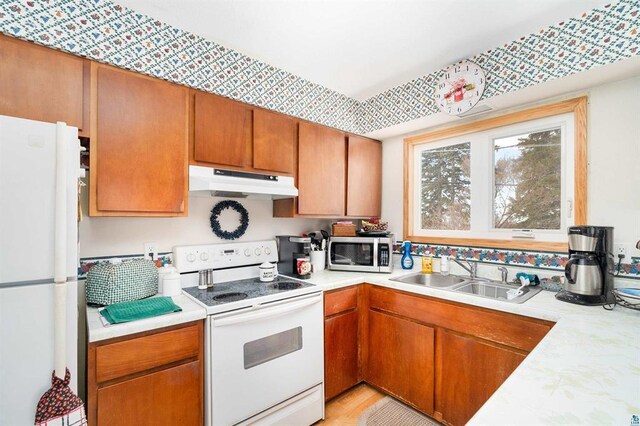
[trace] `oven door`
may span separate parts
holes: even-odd
[[[323,361],[323,323],[322,292],[258,306],[252,309],[210,316],[210,385],[209,394],[211,411],[209,417],[212,425],[233,425],[285,401],[322,383],[324,374]],[[322,406],[314,408],[321,414],[313,422],[322,418]]]
[[[361,238],[353,237],[343,238],[340,237],[336,238],[330,238],[329,243],[329,269],[334,270],[356,271],[367,272],[375,272],[379,271],[378,258],[378,238]]]

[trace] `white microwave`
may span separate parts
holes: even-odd
[[[328,248],[329,253],[328,260],[328,269],[333,270],[364,272],[378,272],[391,273],[393,269],[392,255],[393,249],[393,238],[387,237],[330,237]]]

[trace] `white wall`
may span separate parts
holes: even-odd
[[[151,242],[156,244],[156,249],[160,252],[170,252],[175,245],[205,244],[225,242],[214,235],[209,224],[210,211],[222,198],[189,197],[189,217],[177,218],[146,218],[90,217],[86,214],[88,205],[87,196],[88,190],[84,189],[81,201],[84,216],[79,228],[80,238],[80,257],[109,256],[113,255],[138,254],[143,252],[145,243]],[[320,229],[329,230],[330,221],[310,219],[285,219],[272,217],[272,200],[256,200],[236,199],[249,211],[249,226],[246,234],[237,241],[249,241],[267,239],[273,239],[275,235],[294,235]],[[227,209],[221,216],[221,224],[224,230],[234,229],[238,224],[231,225],[234,213]]]
[[[640,240],[640,134],[640,77],[629,79],[591,88],[587,93],[590,98],[588,116],[588,223],[595,225],[606,225],[615,227],[614,237],[615,243],[623,243],[629,246],[632,256],[640,256],[640,251],[634,248],[636,241]],[[403,208],[403,138],[409,135],[401,135],[383,141],[383,177],[382,216],[389,221],[391,230],[398,233],[399,239],[402,234]],[[428,132],[428,128],[411,134]]]

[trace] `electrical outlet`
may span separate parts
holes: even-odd
[[[155,243],[145,243],[144,246],[144,257],[145,259],[154,260],[157,258],[157,254],[156,245]]]
[[[618,244],[614,244],[614,256],[617,257],[621,255],[625,258],[629,255],[630,251],[629,245],[620,243]]]

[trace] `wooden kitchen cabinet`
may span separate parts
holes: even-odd
[[[100,64],[92,63],[92,118],[90,168],[90,215],[99,216],[183,216],[187,215],[188,169],[188,90],[184,87]]]
[[[294,175],[295,160],[294,155],[297,142],[297,121],[294,119],[285,115],[271,112],[265,110],[257,109],[253,111],[253,167],[256,169],[273,172],[286,175]]]
[[[381,209],[382,171],[382,144],[378,141],[356,136],[348,136],[348,162],[346,215],[358,217],[379,217]]]
[[[194,98],[194,148],[193,155],[196,162],[214,165],[231,166],[242,168],[250,166],[247,154],[251,144],[251,110],[240,103],[218,96],[202,92],[195,92]]]
[[[331,215],[337,217],[343,216],[345,212],[346,170],[346,145],[344,133],[330,128],[305,122],[301,122],[299,126],[298,165],[298,186],[299,194],[297,202],[298,215]]]
[[[489,398],[525,358],[526,352],[506,347],[502,347],[473,337],[444,330],[439,330],[437,342],[438,352],[436,404],[436,410],[439,414],[439,420],[451,425],[465,425],[475,413]]]
[[[401,318],[370,310],[368,314],[368,346],[369,344],[366,381],[417,408],[427,414],[433,414],[434,408],[434,328]]]
[[[360,286],[353,286],[347,288],[325,293],[325,321],[324,325],[325,333],[325,401],[333,398],[357,384],[361,381],[360,368],[360,345],[359,332],[360,328],[359,293]]]
[[[156,425],[161,424],[202,425],[204,420],[203,395],[203,355],[204,329],[202,320],[190,323],[89,344],[87,364],[87,415],[90,426],[119,425]]]
[[[88,95],[89,81],[89,61],[82,58],[6,36],[0,34],[0,115],[4,115],[52,123],[60,121],[79,129],[80,136],[89,136],[89,99]]]

